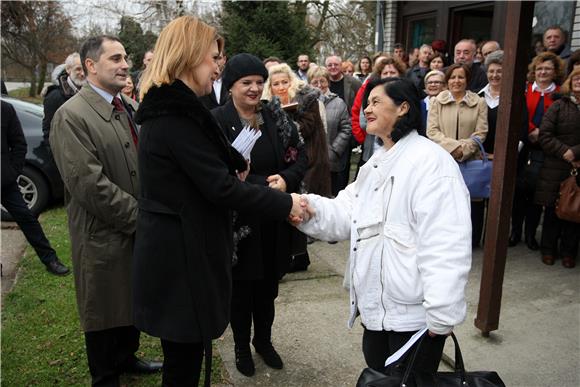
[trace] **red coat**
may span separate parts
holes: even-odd
[[[366,131],[360,127],[360,112],[362,105],[363,98],[365,93],[365,90],[370,78],[368,78],[359,89],[354,100],[351,111],[352,133],[354,138],[356,139],[359,144],[363,144],[366,137]]]
[[[532,91],[532,87],[533,83],[528,83],[526,93],[526,99],[528,114],[528,133],[531,133],[537,127],[532,121],[538,104],[542,94],[538,91]],[[544,93],[544,113],[546,112],[553,102],[552,95],[554,92],[558,92],[560,90],[560,86],[556,86],[555,90],[551,93]]]

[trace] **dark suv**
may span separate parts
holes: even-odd
[[[21,123],[28,148],[23,171],[17,180],[24,199],[32,211],[36,215],[43,211],[48,205],[54,201],[62,199],[64,195],[64,186],[52,155],[48,142],[43,138],[42,121],[44,112],[42,106],[34,104],[2,95],[2,100],[12,104]],[[2,220],[11,220],[9,215],[2,207]]]

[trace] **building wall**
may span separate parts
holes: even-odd
[[[580,1],[576,1],[576,5],[574,22],[571,34],[571,47],[572,51],[579,49],[580,49]]]
[[[388,52],[392,52],[395,43],[396,34],[397,12],[397,1],[391,0],[387,0],[385,6],[385,12],[384,35],[384,46],[383,51]]]

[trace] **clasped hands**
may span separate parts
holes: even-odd
[[[295,227],[309,220],[315,216],[315,211],[310,205],[306,196],[293,193],[291,195],[293,203],[291,212],[287,220]]]

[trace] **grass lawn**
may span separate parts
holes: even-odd
[[[39,95],[35,97],[30,97],[29,94],[29,89],[27,86],[26,88],[22,88],[16,89],[9,91],[8,95],[11,97],[27,101],[33,103],[38,104],[42,104],[43,102],[43,98]]]
[[[84,336],[81,330],[76,307],[73,276],[58,277],[48,273],[29,246],[22,261],[18,281],[11,292],[5,297],[2,312],[2,339],[1,348],[2,358],[1,381],[3,386],[46,386],[50,385],[69,386],[90,386],[90,377],[88,369],[84,344]],[[66,212],[62,207],[43,213],[41,220],[44,230],[61,260],[70,267],[71,263]],[[137,355],[146,359],[162,360],[162,352],[159,339],[142,334],[140,348]],[[142,376],[125,375],[120,382],[127,386],[161,386],[161,375]],[[225,383],[225,372],[220,358],[214,348],[212,383]]]

